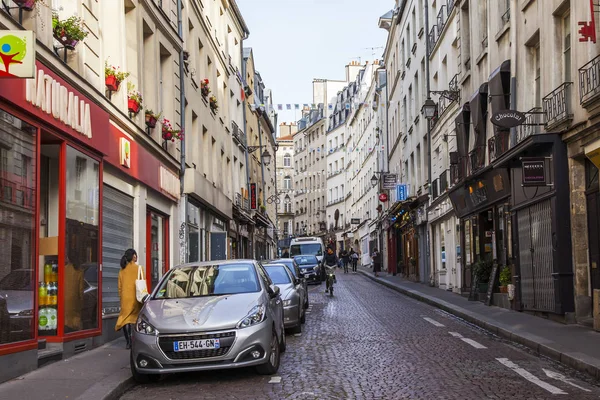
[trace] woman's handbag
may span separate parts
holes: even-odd
[[[144,278],[143,273],[143,269],[141,265],[138,265],[138,273],[137,278],[135,282],[136,292],[136,297],[138,302],[142,303],[145,296],[148,294],[146,281]]]

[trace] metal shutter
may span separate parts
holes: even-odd
[[[120,304],[118,292],[118,274],[120,270],[120,260],[126,250],[133,247],[133,198],[109,186],[104,185],[103,190],[102,253],[102,303],[103,315],[118,313],[120,310]]]

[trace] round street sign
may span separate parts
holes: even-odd
[[[491,118],[491,122],[498,127],[507,129],[511,128],[516,127],[524,123],[526,119],[525,115],[521,112],[514,110],[505,110],[493,114]]]
[[[379,200],[382,202],[386,202],[388,199],[388,195],[385,193],[381,193],[379,196]]]

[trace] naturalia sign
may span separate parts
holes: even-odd
[[[0,79],[13,78],[33,78],[35,73],[35,39],[33,31],[6,31],[0,30]]]

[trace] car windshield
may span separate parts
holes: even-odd
[[[18,290],[33,290],[32,274],[32,270],[14,270],[4,277],[0,282],[0,290]]]
[[[297,256],[296,258],[295,256],[295,260],[300,266],[305,265],[311,265],[318,264],[318,259],[314,256]]]
[[[322,246],[318,243],[308,243],[306,244],[295,244],[291,246],[290,251],[291,257],[295,256],[307,254],[309,255],[322,256]]]
[[[288,284],[292,282],[288,274],[286,267],[277,265],[272,265],[270,266],[266,266],[265,268],[269,276],[275,285],[282,284]]]
[[[260,287],[255,269],[252,264],[222,264],[220,265],[194,266],[176,268],[172,269],[168,275],[162,282],[155,297],[157,299],[165,299],[199,297],[256,292],[260,291]]]
[[[296,272],[294,267],[294,263],[293,261],[285,260],[276,260],[272,262],[275,264],[282,264],[288,267],[289,271],[296,277]]]

